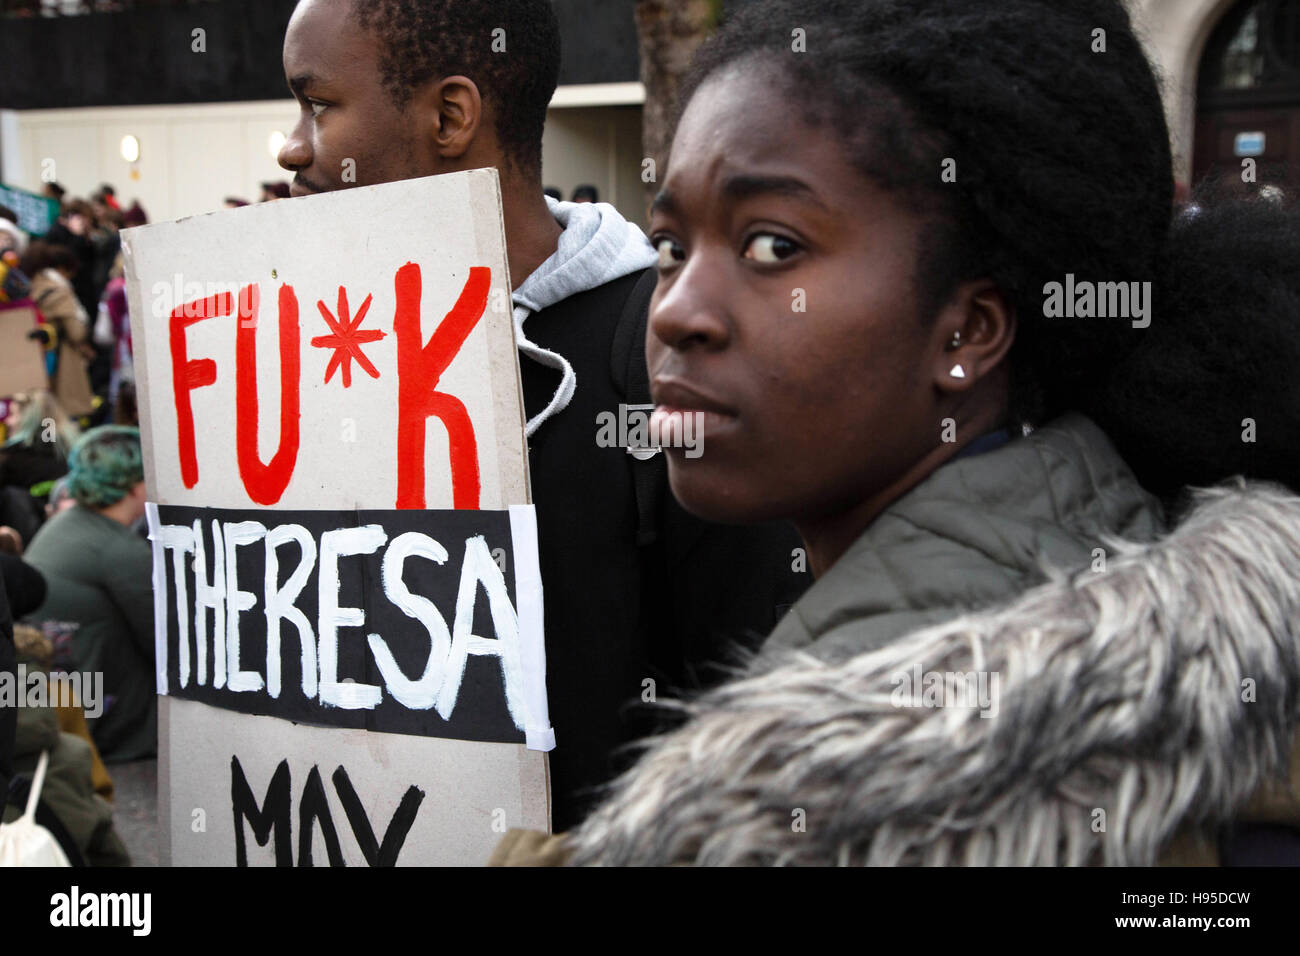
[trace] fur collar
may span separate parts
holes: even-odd
[[[1300,711],[1300,499],[1271,486],[1235,486],[1199,493],[1197,507],[1172,534],[1156,544],[1107,543],[1108,568],[1060,575],[1003,607],[957,618],[833,667],[801,654],[773,671],[734,682],[693,703],[675,705],[692,719],[653,743],[641,762],[615,784],[610,799],[574,834],[575,863],[1152,865],[1177,832],[1229,821],[1262,786],[1285,774]],[[923,689],[904,687],[918,673],[981,674],[996,692],[994,706],[903,706],[924,701]]]

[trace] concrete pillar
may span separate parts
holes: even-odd
[[[1200,61],[1211,33],[1226,13],[1239,0],[1128,0],[1137,28],[1160,75],[1174,155],[1175,176],[1185,182],[1190,181],[1196,112],[1196,90]]]

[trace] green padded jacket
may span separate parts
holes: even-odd
[[[1143,489],[1103,432],[1091,420],[1072,412],[990,452],[952,459],[887,508],[777,624],[753,667],[765,671],[791,650],[805,651],[827,662],[839,662],[926,626],[1008,600],[1047,579],[1046,569],[1076,570],[1105,558],[1107,536],[1151,542],[1165,531],[1160,503]]]

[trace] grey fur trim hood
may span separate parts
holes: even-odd
[[[1173,533],[1153,545],[1107,541],[1108,567],[1066,575],[1051,571],[1049,581],[1001,607],[960,617],[833,666],[801,653],[774,670],[735,682],[681,708],[692,719],[657,741],[571,839],[575,864],[864,864],[1153,865],[1177,838],[1240,818],[1263,801],[1300,821],[1293,795],[1278,788],[1286,776],[1300,709],[1300,499],[1270,485],[1238,485],[1198,493],[1197,506]]]

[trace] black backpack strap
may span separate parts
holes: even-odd
[[[636,281],[625,303],[614,335],[611,358],[611,375],[628,405],[647,405],[651,403],[645,348],[649,303],[657,282],[657,270],[647,267]],[[632,470],[637,511],[637,545],[642,546],[653,544],[659,538],[658,517],[666,483],[666,463],[661,452],[645,460],[632,460]]]

